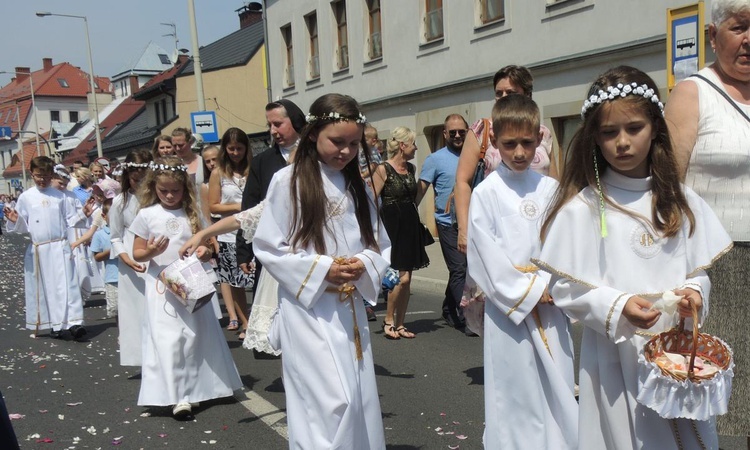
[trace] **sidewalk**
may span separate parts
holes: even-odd
[[[421,269],[413,272],[411,286],[412,290],[443,296],[449,276],[449,273],[444,261],[438,238],[435,236],[435,243],[425,248],[430,260],[430,265],[426,268]]]

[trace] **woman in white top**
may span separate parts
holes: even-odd
[[[249,141],[246,133],[237,128],[230,128],[224,134],[221,140],[217,166],[210,175],[208,200],[210,213],[219,214],[223,217],[230,216],[241,211],[241,202],[252,156],[249,150]],[[229,329],[237,329],[241,323],[242,329],[240,336],[241,341],[246,337],[244,332],[247,328],[247,303],[245,289],[253,286],[254,277],[241,271],[237,265],[236,252],[236,231],[216,236],[219,243],[219,268],[218,273],[222,294],[230,319]]]
[[[709,30],[710,43],[716,55],[715,62],[677,85],[669,98],[664,114],[669,126],[681,175],[686,175],[685,183],[709,204],[734,242],[734,248],[708,271],[712,283],[711,300],[711,313],[704,327],[708,333],[717,335],[729,343],[734,352],[735,365],[733,387],[728,414],[718,417],[717,422],[719,434],[747,436],[750,449],[750,337],[745,328],[750,319],[750,308],[745,291],[747,280],[750,276],[750,223],[747,219],[750,208],[750,196],[746,188],[750,183],[750,61],[748,54],[750,24],[750,0],[713,0]]]

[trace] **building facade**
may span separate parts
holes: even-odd
[[[578,124],[581,105],[591,82],[607,68],[623,64],[635,66],[649,73],[666,95],[666,9],[684,6],[684,0],[631,0],[624,2],[605,0],[482,0],[463,1],[425,0],[279,0],[268,4],[268,50],[272,97],[293,99],[304,111],[321,94],[335,92],[351,95],[358,100],[383,140],[395,126],[406,126],[416,131],[419,150],[415,163],[419,166],[426,156],[444,145],[441,132],[444,119],[449,113],[460,113],[470,122],[489,116],[494,99],[493,75],[501,67],[515,63],[528,67],[534,76],[533,97],[540,107],[544,123],[553,133],[557,158],[563,158],[559,148],[565,148]],[[421,206],[424,218],[429,221],[432,203],[426,200]]]

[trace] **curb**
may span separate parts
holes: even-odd
[[[442,280],[431,278],[412,275],[411,286],[411,291],[418,291],[424,293],[440,295],[444,295],[446,286],[447,280]]]

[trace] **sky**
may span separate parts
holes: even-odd
[[[0,49],[0,71],[13,71],[17,67],[30,67],[32,71],[42,69],[42,58],[49,57],[53,59],[53,64],[68,62],[89,72],[84,21],[80,19],[54,16],[37,17],[35,13],[41,11],[87,17],[91,42],[94,72],[98,76],[110,77],[122,71],[129,63],[139,57],[151,40],[172,54],[175,47],[174,37],[164,35],[172,32],[172,28],[159,23],[175,23],[177,31],[179,48],[192,49],[187,0],[25,0],[4,4],[2,34],[5,40]],[[235,11],[245,5],[245,0],[194,0],[199,46],[205,46],[239,29],[239,19]],[[0,86],[6,85],[14,75],[0,74]]]

